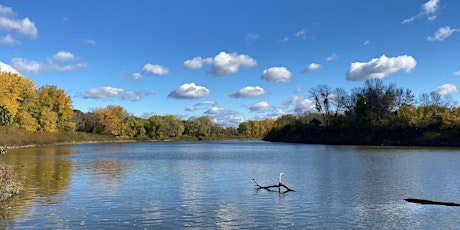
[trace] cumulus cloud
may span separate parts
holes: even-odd
[[[0,5],[0,30],[5,32],[7,34],[0,38],[0,43],[10,45],[15,45],[20,42],[13,37],[17,35],[22,36],[26,36],[32,39],[36,39],[38,36],[38,30],[35,25],[35,23],[28,18],[20,19],[15,18],[16,13],[12,9],[12,8]]]
[[[241,67],[251,67],[256,65],[256,61],[249,56],[247,55],[240,55],[236,53],[233,53],[229,54],[224,52],[220,52],[217,56],[214,57],[212,74],[216,76],[222,76],[231,74],[236,73],[239,69]]]
[[[15,40],[17,39],[14,39],[12,35],[8,34],[4,36],[1,36],[0,39],[0,44],[5,45],[9,45],[11,46],[19,44],[19,41]]]
[[[42,65],[39,63],[35,61],[31,61],[26,59],[20,58],[13,58],[11,61],[11,65],[16,69],[22,72],[32,73],[36,73],[40,70]]]
[[[311,100],[307,99],[303,96],[295,96],[291,98],[282,102],[282,105],[287,107],[288,106],[294,105],[295,107],[295,109],[299,109],[307,111],[311,111],[315,109],[314,101],[313,103]]]
[[[265,101],[261,101],[261,102],[256,103],[250,106],[249,109],[250,111],[255,112],[262,112],[268,110],[270,107],[269,103]]]
[[[19,73],[16,69],[9,65],[2,62],[0,62],[0,71],[3,72],[7,72],[15,74],[19,74]]]
[[[209,96],[210,92],[210,90],[202,86],[198,86],[193,83],[186,83],[180,86],[169,94],[168,97],[179,99],[192,99],[201,98]]]
[[[264,89],[258,86],[247,86],[243,88],[230,94],[231,97],[238,98],[252,98],[261,96],[266,93],[265,92]]]
[[[202,101],[195,104],[194,106],[202,106],[207,105],[216,106],[217,104],[217,102],[209,100],[205,100],[207,101]]]
[[[202,101],[195,104],[186,108],[185,110],[188,111],[194,111],[198,109],[197,107],[206,106],[216,107],[217,106],[217,102],[210,100],[205,100],[207,101]]]
[[[52,59],[55,61],[60,62],[71,61],[79,59],[75,57],[71,52],[65,51],[59,51],[59,52],[54,55],[53,55]]]
[[[206,65],[212,65],[212,69],[211,74],[215,76],[222,76],[231,74],[235,73],[242,67],[251,67],[256,65],[256,61],[248,55],[240,55],[236,53],[231,53],[221,52],[213,58],[208,58],[196,57],[190,60],[185,61],[182,68],[189,69],[196,69],[201,68]]]
[[[450,36],[455,32],[459,32],[460,30],[460,29],[453,29],[448,26],[444,27],[442,27],[437,30],[434,36],[430,36],[426,39],[429,41],[442,41]]]
[[[409,72],[416,67],[416,63],[415,59],[411,56],[403,55],[404,56],[392,57],[389,58],[383,55],[379,58],[375,58],[368,62],[355,62],[351,64],[349,69],[346,74],[348,80],[356,81],[360,81],[375,78],[383,78],[388,75],[396,72],[402,70]]]
[[[321,68],[321,65],[316,63],[312,63],[310,64],[302,70],[302,73],[305,73],[316,70]]]
[[[185,69],[197,69],[201,68],[206,65],[209,65],[213,63],[213,59],[211,58],[204,58],[204,59],[201,57],[196,57],[190,60],[187,60],[184,62],[183,67]]]
[[[79,69],[87,66],[87,64],[82,62],[77,63],[63,64],[63,62],[72,62],[81,58],[79,57],[75,57],[71,52],[65,51],[60,51],[54,55],[50,58],[47,59],[47,63],[41,63],[37,61],[20,58],[13,58],[11,61],[11,65],[16,69],[21,72],[34,73],[47,70],[52,71],[69,71]]]
[[[231,126],[235,127],[239,125],[240,123],[244,121],[243,117],[239,115],[239,112],[218,107],[215,106],[206,111],[205,113],[213,122],[214,123],[219,124],[225,127]]]
[[[292,75],[290,71],[287,68],[283,67],[273,67],[263,71],[263,74],[261,75],[261,79],[263,79],[267,81],[268,82],[275,83],[286,82],[290,82]]]
[[[429,21],[433,21],[437,16],[437,12],[439,5],[440,0],[430,0],[422,4],[420,13],[415,16],[408,18],[403,20],[402,23],[403,24],[411,22],[416,19],[422,17],[426,16]]]
[[[455,76],[460,76],[460,70],[459,70],[455,72],[453,72],[454,77]]]
[[[126,91],[120,88],[111,87],[107,86],[103,86],[101,87],[93,88],[85,91],[85,92],[75,95],[78,97],[82,96],[81,97],[89,99],[93,99],[114,98],[118,98],[122,100],[139,101],[143,95],[146,96],[151,95],[155,92],[151,91]]]
[[[164,75],[169,74],[169,69],[164,67],[160,65],[156,65],[148,63],[149,64],[145,64],[142,70],[142,71],[150,74],[159,75]]]
[[[456,85],[450,84],[445,84],[438,87],[432,91],[433,93],[441,95],[445,95],[457,93],[457,89]]]
[[[224,108],[220,108],[220,107],[215,106],[213,107],[212,107],[205,112],[205,114],[212,115],[221,114],[225,112],[225,109]]]

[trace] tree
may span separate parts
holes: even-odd
[[[17,74],[6,72],[0,72],[0,125],[11,125],[14,123],[14,119],[18,112],[21,108],[22,103],[35,94],[35,86],[33,82],[29,79],[27,79]]]
[[[109,134],[117,136],[125,135],[125,126],[124,120],[128,115],[127,111],[122,107],[113,105],[109,105],[105,108],[97,108],[93,110],[93,117],[95,121],[95,127],[93,131],[100,134]]]
[[[309,90],[310,96],[313,100],[317,111],[320,114],[325,126],[329,126],[331,118],[331,102],[333,99],[334,95],[332,94],[332,90],[326,85],[319,85],[318,87],[312,88]]]

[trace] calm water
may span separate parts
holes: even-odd
[[[99,229],[103,228],[174,229],[188,228],[195,229],[236,229],[243,228],[294,229],[451,229],[460,227],[460,207],[454,207],[418,205],[405,202],[403,198],[414,197],[453,202],[460,202],[460,149],[434,148],[400,148],[378,147],[334,146],[274,143],[258,141],[216,141],[212,142],[178,142],[111,144],[97,144],[9,150],[8,154],[0,156],[0,160],[15,166],[16,171],[27,183],[27,192],[0,206],[0,229],[59,229],[72,228]],[[284,172],[283,182],[297,191],[283,194],[256,189],[252,177],[263,185],[277,184],[279,172]]]

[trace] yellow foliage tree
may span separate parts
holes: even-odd
[[[18,112],[21,108],[23,102],[29,97],[35,93],[35,86],[33,82],[29,79],[24,78],[15,73],[5,72],[0,72],[0,124],[5,125],[10,125],[13,123],[14,119]]]

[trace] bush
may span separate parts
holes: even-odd
[[[23,184],[17,179],[12,170],[12,169],[3,163],[0,163],[0,202],[4,201],[10,198],[15,195],[20,194],[24,189]]]

